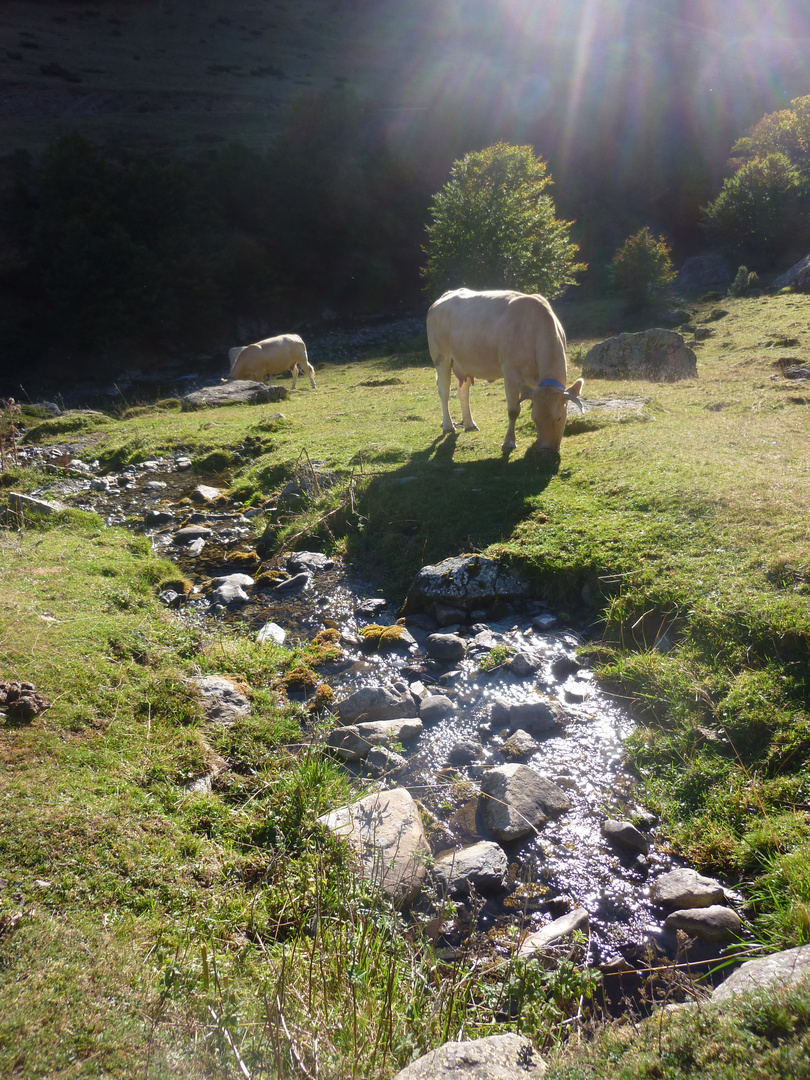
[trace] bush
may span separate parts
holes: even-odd
[[[773,153],[746,163],[732,176],[726,179],[717,198],[702,210],[704,228],[721,247],[733,255],[744,257],[748,264],[763,269],[771,267],[781,258],[810,241],[810,184],[784,153]]]
[[[748,295],[757,288],[759,279],[757,273],[753,271],[749,271],[745,266],[739,266],[736,276],[728,291],[728,296],[741,297]]]
[[[531,147],[499,143],[484,150],[471,153],[453,164],[449,182],[433,197],[426,248],[427,260],[422,270],[427,292],[437,295],[448,289],[464,286],[475,289],[498,288],[542,293],[552,298],[576,282],[575,275],[587,267],[574,261],[578,248],[568,237],[572,223],[556,219],[553,200],[544,191],[552,182],[545,163],[536,157]]]
[[[614,289],[624,297],[631,308],[643,308],[654,302],[675,279],[675,272],[672,264],[669,247],[663,238],[654,236],[647,226],[627,239],[622,247],[617,251],[611,264],[611,276]]]

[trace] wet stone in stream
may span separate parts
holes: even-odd
[[[559,627],[555,613],[542,603],[527,601],[501,605],[498,619],[485,619],[485,609],[468,614],[448,603],[441,607],[440,620],[417,611],[403,621],[408,634],[386,636],[386,651],[365,648],[361,631],[371,624],[391,627],[399,616],[368,582],[338,561],[318,553],[295,552],[262,566],[256,553],[257,521],[210,489],[211,504],[183,461],[154,461],[99,480],[98,469],[65,469],[65,480],[47,490],[102,515],[111,524],[130,524],[148,533],[156,550],[174,560],[195,585],[190,598],[175,591],[165,602],[179,609],[177,617],[214,618],[254,635],[264,628],[270,640],[309,640],[326,627],[339,630],[344,659],[318,670],[340,702],[363,688],[384,687],[411,702],[410,716],[418,715],[423,732],[395,754],[379,745],[369,763],[346,764],[364,783],[406,787],[431,817],[428,834],[434,856],[494,840],[482,810],[481,779],[492,768],[530,768],[560,789],[571,806],[518,839],[501,842],[509,867],[504,886],[475,901],[477,928],[508,939],[517,923],[520,937],[581,906],[589,916],[592,960],[640,956],[652,940],[671,950],[675,939],[661,929],[666,913],[650,899],[650,883],[672,867],[672,859],[656,848],[653,820],[636,802],[635,784],[625,765],[622,745],[633,726],[631,718],[603,694],[580,658],[578,633]],[[234,574],[234,600],[227,600],[222,580]],[[448,610],[469,620],[446,624]],[[632,833],[623,828],[630,818],[637,827]],[[485,662],[495,648],[498,663]],[[606,830],[606,819],[618,819]]]

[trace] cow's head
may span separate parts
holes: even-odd
[[[529,395],[532,405],[532,417],[537,433],[536,449],[559,452],[567,415],[567,403],[572,400],[584,414],[584,408],[580,399],[583,382],[581,378],[567,388],[559,381],[552,379],[543,380],[537,388]]]

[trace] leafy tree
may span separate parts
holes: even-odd
[[[810,174],[810,95],[793,99],[789,108],[766,115],[755,125],[750,134],[739,139],[732,148],[732,164],[738,169],[747,162],[764,158],[771,154],[785,154],[792,164],[805,174]]]
[[[703,229],[729,254],[742,258],[762,270],[770,267],[780,260],[804,253],[810,241],[810,95],[792,100],[790,107],[764,116],[749,133],[734,144],[729,164],[735,172],[724,181],[720,193],[714,201],[701,208]]]
[[[614,288],[625,297],[630,307],[642,308],[652,304],[675,278],[669,247],[663,237],[655,236],[647,226],[629,237],[615,255],[611,265],[611,275]]]
[[[759,269],[769,268],[781,257],[810,242],[810,188],[807,181],[784,153],[769,153],[763,158],[757,158],[745,164],[724,182],[719,196],[703,210],[703,224],[708,233],[727,251]]]
[[[553,298],[575,282],[575,276],[587,267],[574,261],[579,248],[569,238],[571,222],[556,219],[554,203],[545,190],[553,182],[545,163],[535,156],[532,147],[499,143],[480,151],[472,152],[453,164],[447,184],[434,196],[430,208],[432,220],[427,228],[426,261],[421,271],[428,292],[438,294],[451,287],[502,288],[541,293]]]

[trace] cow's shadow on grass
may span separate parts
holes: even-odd
[[[403,597],[419,567],[461,553],[483,550],[496,543],[509,540],[520,523],[540,511],[540,497],[560,468],[560,456],[520,448],[508,458],[500,456],[483,460],[456,462],[457,434],[439,436],[423,449],[415,452],[399,469],[375,475],[365,484],[359,506],[364,525],[357,540],[357,553],[366,563],[370,562],[395,592]]]

